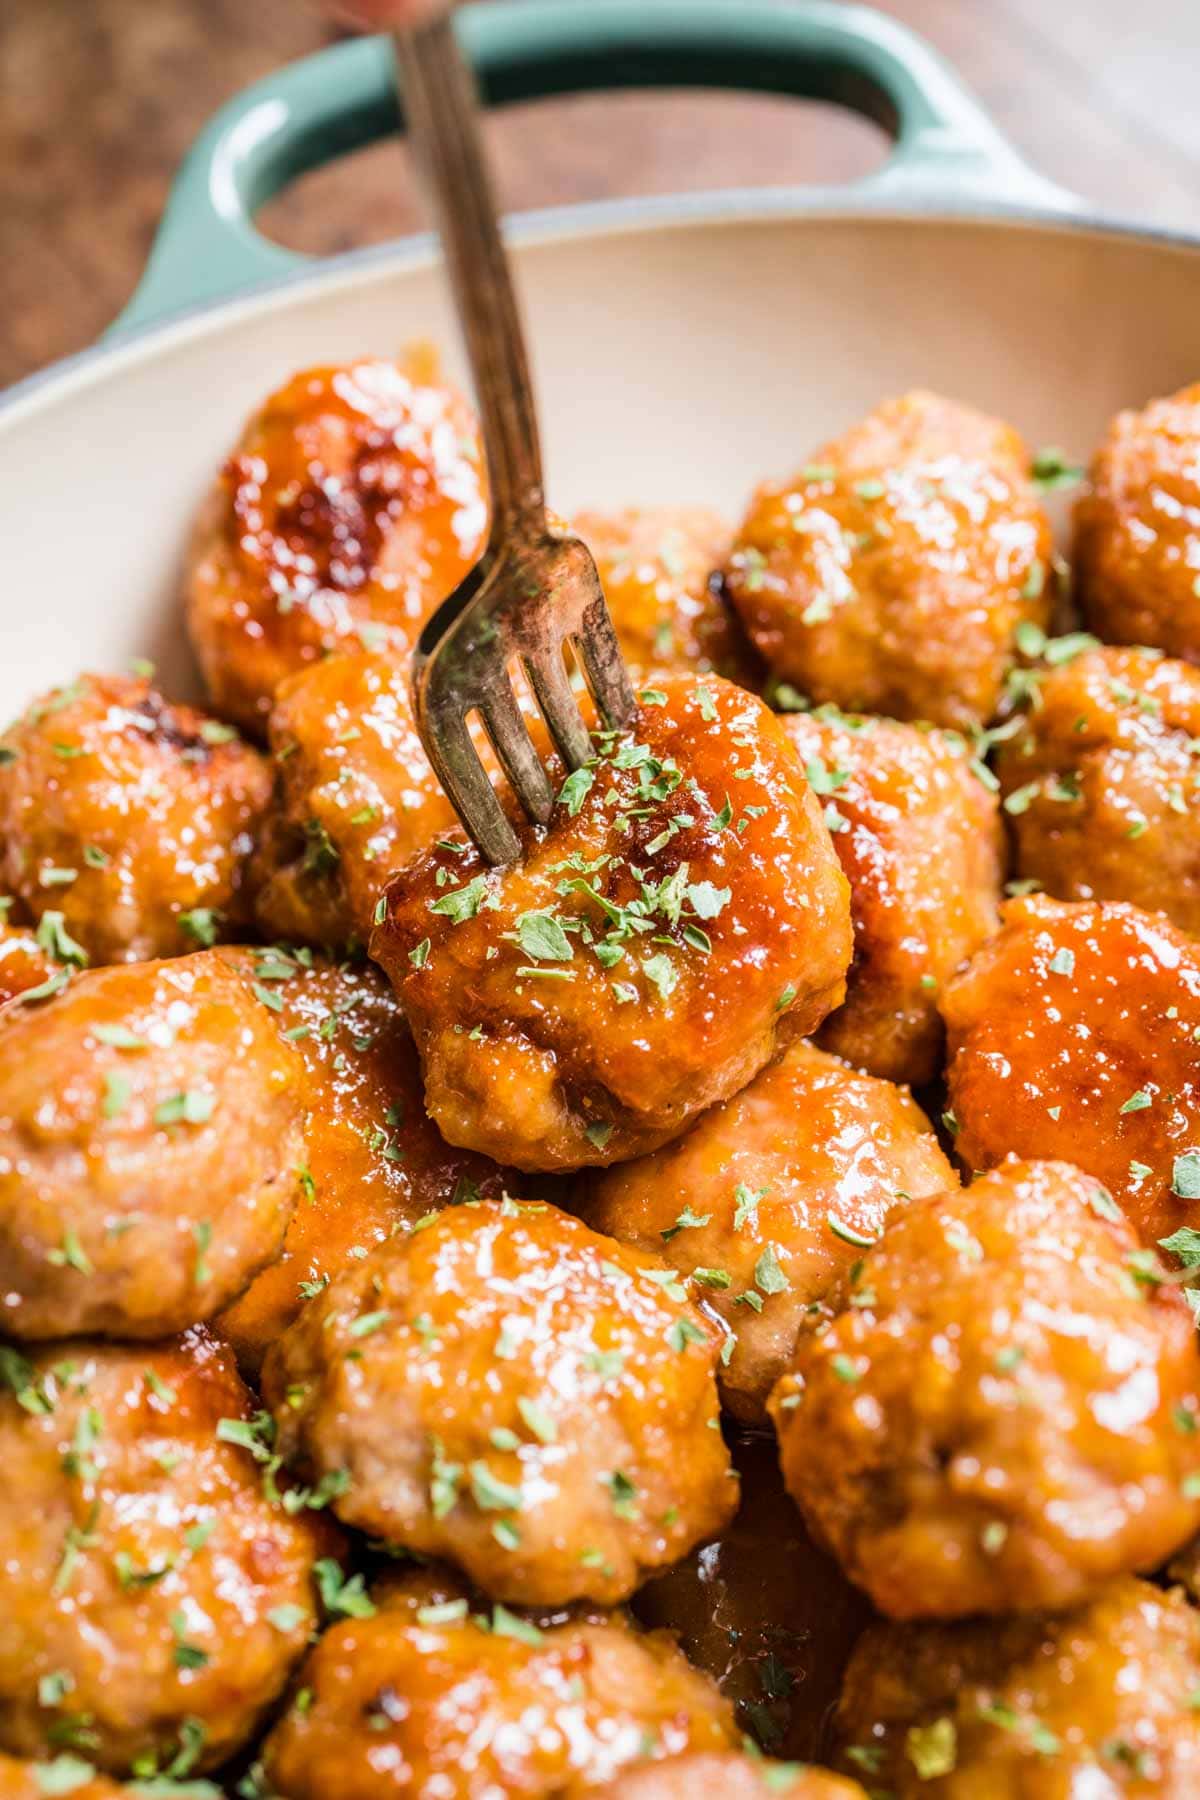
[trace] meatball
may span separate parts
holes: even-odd
[[[265,760],[228,727],[186,706],[171,704],[140,678],[88,675],[39,699],[8,732],[0,765],[0,885],[17,895],[35,920],[56,917],[94,963],[121,963],[178,955],[236,930],[250,918],[245,882],[247,861],[272,789]]]
[[[581,1598],[612,1604],[628,1596],[649,1571],[672,1562],[726,1523],[737,1502],[737,1485],[717,1423],[716,1333],[665,1266],[600,1236],[552,1206],[505,1201],[449,1207],[402,1238],[394,1238],[332,1282],[267,1354],[262,1390],[278,1421],[280,1449],[313,1479],[343,1478],[333,1507],[345,1522],[418,1554],[446,1557],[495,1598],[522,1604],[556,1606]]]
[[[1138,1579],[1120,1578],[1064,1616],[946,1624],[882,1624],[866,1632],[852,1660],[836,1721],[846,1766],[896,1800],[1067,1800],[1114,1800],[1126,1793],[1172,1800],[1191,1800],[1200,1787],[1200,1718],[1194,1699],[1200,1684],[1200,1618],[1178,1590],[1164,1592]]]
[[[675,670],[717,674],[745,686],[759,686],[757,660],[725,598],[718,572],[729,548],[732,533],[719,514],[698,508],[629,509],[615,513],[584,512],[574,519],[574,529],[589,546],[597,566],[613,623],[627,661],[638,671]]]
[[[51,992],[65,984],[72,966],[77,966],[84,956],[81,947],[69,940],[72,957],[71,963],[61,956],[61,949],[67,947],[68,939],[61,935],[64,930],[61,914],[49,914],[50,925],[38,933],[7,923],[4,914],[0,911],[0,1007],[20,995],[45,988],[49,982]],[[60,957],[52,955],[48,945],[58,945]]]
[[[944,1039],[936,998],[945,979],[997,929],[1005,847],[996,799],[974,772],[961,742],[943,733],[876,718],[850,719],[824,710],[818,714],[787,716],[784,724],[823,803],[836,850],[850,884],[854,947],[845,1003],[826,1020],[821,1032],[822,1045],[879,1078],[922,1085],[940,1072]]]
[[[1035,895],[1004,907],[1004,928],[947,988],[942,1002],[949,1033],[948,1088],[956,1150],[968,1168],[992,1167],[1008,1155],[1067,1158],[1103,1182],[1148,1244],[1200,1221],[1194,1201],[1200,1198],[1200,947],[1166,922],[1120,903],[1061,903]]]
[[[0,1800],[45,1800],[48,1795],[70,1795],[72,1800],[126,1800],[137,1800],[138,1789],[131,1790],[96,1775],[91,1765],[70,1751],[48,1761],[36,1763],[16,1760],[0,1754]]]
[[[438,1800],[493,1800],[501,1794],[555,1800],[601,1786],[628,1763],[731,1747],[736,1741],[730,1709],[707,1678],[689,1666],[668,1634],[638,1635],[617,1616],[537,1624],[500,1606],[474,1613],[464,1591],[425,1572],[394,1586],[374,1617],[337,1624],[322,1637],[301,1671],[299,1698],[267,1740],[263,1764],[272,1792],[287,1800],[388,1800],[401,1794],[438,1796]]]
[[[1124,900],[1167,915],[1184,931],[1200,935],[1200,671],[1145,649],[1100,648],[1039,674],[1031,708],[1016,734],[1001,744],[996,764],[1015,847],[1019,875],[1065,900]]]
[[[567,1169],[628,1159],[678,1135],[696,1114],[741,1089],[787,1039],[811,1032],[842,997],[850,949],[848,889],[800,765],[779,724],[758,700],[717,677],[664,676],[627,735],[597,734],[591,762],[565,779],[548,829],[522,824],[524,857],[508,867],[490,870],[462,835],[414,858],[392,881],[371,947],[401,995],[421,1055],[428,1107],[446,1138],[529,1170]]]
[[[792,1370],[771,1396],[785,1480],[810,1525],[882,1611],[892,1617],[947,1617],[1066,1608],[1089,1596],[1108,1576],[1153,1568],[1184,1541],[1200,1518],[1200,1357],[1189,1307],[1146,1254],[1100,1184],[1065,1163],[1011,1163],[961,1191],[929,1196],[899,1212],[847,1281],[845,1311],[801,1340]]]
[[[303,1070],[296,1051],[280,1039],[267,1008],[256,1001],[214,950],[167,962],[85,971],[47,1003],[5,1008],[0,1023],[0,1327],[23,1340],[93,1333],[125,1338],[151,1338],[180,1329],[223,1308],[279,1252],[295,1201],[303,1153],[301,1118]]]
[[[752,1425],[766,1422],[766,1397],[789,1363],[803,1325],[880,1231],[891,1210],[914,1195],[932,1194],[955,1184],[955,1177],[925,1117],[905,1090],[860,1074],[804,1041],[797,1041],[734,1098],[709,1110],[681,1139],[641,1159],[616,1166],[595,1178],[587,1217],[596,1229],[665,1257],[728,1324],[734,1343],[720,1371],[721,1398],[734,1416]]]
[[[267,935],[333,946],[369,940],[378,901],[391,871],[458,823],[428,763],[413,721],[406,666],[380,654],[335,655],[287,680],[280,689],[270,717],[270,741],[278,773],[279,801],[253,866],[258,918]]]
[[[0,1363],[0,1733],[0,1749],[36,1758],[70,1747],[110,1773],[164,1767],[180,1754],[191,1768],[215,1767],[246,1740],[284,1685],[316,1622],[312,1575],[329,1535],[307,1509],[284,1509],[248,1447],[262,1444],[251,1401],[227,1354],[197,1330],[182,1339],[152,1345],[110,1346],[87,1341],[43,1346],[28,1359],[6,1350]]]
[[[814,1546],[782,1481],[774,1441],[758,1433],[736,1439],[732,1450],[741,1481],[741,1502],[737,1515],[716,1540],[653,1579],[634,1597],[633,1610],[643,1626],[672,1629],[690,1660],[715,1678],[726,1698],[734,1702],[741,1729],[772,1755],[801,1760],[825,1760],[827,1721],[851,1650],[872,1614],[862,1594],[847,1582],[836,1562]]]
[[[1075,506],[1073,564],[1079,601],[1088,624],[1104,639],[1114,643],[1157,646],[1190,662],[1200,662],[1200,387],[1199,383],[1152,402],[1142,411],[1118,412],[1092,462],[1089,484]]]
[[[224,953],[272,1008],[277,1026],[304,1062],[304,1159],[299,1178],[300,1193],[281,1254],[218,1319],[215,1328],[233,1344],[243,1368],[256,1374],[268,1347],[292,1322],[306,1299],[374,1246],[444,1203],[501,1191],[505,1173],[483,1159],[447,1147],[424,1112],[419,1070],[411,1037],[391,988],[371,965],[334,965],[315,958],[274,949]]]
[[[697,1800],[697,1796],[720,1794],[724,1800],[763,1800],[770,1795],[787,1794],[793,1800],[867,1800],[860,1785],[815,1767],[771,1762],[732,1752],[694,1753],[655,1764],[637,1765],[600,1790],[606,1800]]]
[[[417,355],[400,365],[379,359],[308,369],[288,381],[252,416],[202,510],[193,535],[186,586],[189,630],[215,708],[252,732],[261,733],[282,678],[340,648],[409,648],[425,619],[465,576],[483,548],[487,511],[478,432],[462,399],[439,381],[432,357]]]
[[[762,485],[752,500],[726,567],[727,588],[752,640],[775,676],[813,698],[842,708],[965,728],[992,717],[1013,655],[1014,632],[1025,621],[1044,626],[1050,613],[1050,526],[1030,484],[1028,451],[1015,430],[970,408],[918,391],[883,403],[866,419],[819,450],[790,481]]]

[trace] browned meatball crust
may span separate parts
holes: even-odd
[[[281,1449],[314,1480],[342,1474],[334,1509],[345,1522],[417,1553],[446,1557],[489,1594],[519,1604],[558,1605],[582,1598],[611,1604],[627,1597],[650,1570],[669,1564],[725,1523],[736,1506],[737,1486],[717,1422],[716,1333],[663,1264],[622,1247],[548,1205],[506,1201],[449,1207],[402,1238],[395,1238],[331,1283],[268,1354],[263,1394],[277,1416]]]
[[[734,1098],[706,1112],[684,1136],[657,1152],[595,1176],[587,1216],[597,1230],[663,1256],[725,1320],[736,1340],[718,1374],[724,1404],[737,1418],[752,1424],[765,1422],[768,1393],[791,1360],[799,1333],[899,1203],[953,1186],[956,1178],[925,1117],[906,1091],[858,1073],[806,1042],[797,1041]]]
[[[1200,946],[1163,920],[1119,903],[1062,903],[1035,896],[1005,906],[1003,931],[982,948],[945,992],[943,1007],[949,1034],[948,1090],[957,1152],[969,1169],[992,1167],[1009,1155],[1068,1159],[1103,1182],[1148,1244],[1200,1222],[1194,1202],[1200,1197]]]
[[[82,1341],[43,1347],[27,1359],[4,1350],[0,1391],[0,1748],[41,1759],[66,1746],[111,1773],[167,1767],[179,1754],[194,1768],[215,1767],[250,1737],[260,1717],[280,1693],[316,1622],[312,1573],[327,1537],[310,1511],[291,1513],[264,1492],[262,1472],[240,1438],[252,1436],[253,1403],[227,1355],[200,1332],[150,1346],[117,1347]]]
[[[1164,1592],[1138,1579],[1122,1578],[1107,1584],[1091,1599],[1065,1615],[943,1624],[878,1625],[865,1634],[852,1660],[836,1720],[844,1762],[878,1792],[906,1800],[1115,1800],[1126,1794],[1169,1800],[1191,1800],[1200,1788],[1200,1617],[1178,1590]]]
[[[228,727],[189,707],[169,703],[141,677],[87,675],[38,699],[5,735],[0,766],[0,887],[19,897],[34,920],[56,915],[94,963],[115,963],[178,955],[236,931],[250,916],[245,881],[247,861],[272,791],[267,762]]]
[[[638,1635],[617,1615],[539,1625],[500,1606],[473,1613],[465,1593],[431,1574],[418,1576],[391,1590],[376,1616],[337,1625],[323,1636],[299,1674],[301,1695],[267,1741],[264,1762],[272,1793],[294,1800],[400,1800],[401,1795],[443,1800],[562,1800],[601,1786],[627,1764],[732,1746],[736,1740],[730,1708],[707,1678],[689,1666],[667,1633]]]
[[[1050,527],[1029,480],[1029,452],[1014,429],[977,411],[922,391],[884,402],[856,426],[819,449],[791,480],[760,486],[735,539],[726,574],[729,592],[753,641],[774,675],[812,698],[854,711],[965,728],[994,714],[1021,622],[1044,625],[1049,615]]]
[[[170,961],[85,971],[46,1003],[9,1005],[0,1016],[0,1326],[19,1338],[36,1339],[90,1332],[125,1338],[155,1338],[211,1315],[229,1302],[279,1251],[294,1206],[304,1154],[301,1134],[302,1066],[262,1005],[214,950]]]
[[[287,940],[340,946],[355,938],[362,945],[369,941],[377,903],[391,871],[458,823],[428,763],[412,716],[406,665],[382,654],[332,656],[282,683],[270,715],[269,737],[278,778],[277,805],[252,868],[258,918],[266,934]]]
[[[864,1596],[848,1582],[836,1562],[814,1545],[782,1480],[774,1439],[758,1433],[735,1437],[732,1455],[742,1483],[739,1511],[717,1539],[654,1578],[636,1594],[631,1608],[642,1625],[672,1630],[689,1660],[715,1678],[723,1694],[735,1704],[738,1723],[747,1737],[774,1756],[805,1762],[826,1760],[828,1722],[851,1650],[872,1614]]]
[[[595,560],[618,639],[628,663],[642,674],[652,670],[711,672],[748,687],[759,685],[760,665],[723,593],[719,572],[730,548],[731,530],[719,515],[706,508],[632,508],[613,513],[587,512],[576,515],[572,527],[587,544]]]
[[[1098,1183],[1065,1163],[1011,1163],[960,1191],[926,1197],[899,1211],[847,1284],[845,1311],[801,1340],[793,1367],[771,1397],[785,1479],[810,1524],[883,1613],[897,1618],[1054,1610],[1077,1604],[1111,1575],[1152,1569],[1184,1541],[1200,1518],[1200,1356],[1188,1305],[1144,1260],[1132,1231]]]
[[[370,359],[302,371],[273,393],[251,418],[197,519],[186,586],[190,636],[215,708],[259,734],[283,677],[337,649],[389,648],[400,654],[410,646],[424,620],[470,569],[482,548],[487,511],[478,434],[462,399],[439,381],[432,356],[410,356],[403,365]]]
[[[796,755],[777,721],[756,698],[714,677],[664,676],[627,735],[597,734],[591,763],[565,780],[548,828],[523,827],[523,858],[493,870],[461,836],[415,858],[388,887],[386,918],[372,937],[372,953],[389,973],[410,1020],[424,1069],[427,1105],[446,1138],[533,1171],[612,1163],[656,1147],[681,1132],[695,1115],[743,1087],[786,1039],[810,1032],[842,997],[850,947],[848,889]]]
[[[1145,649],[1099,648],[1038,674],[1028,711],[1016,735],[1001,743],[996,761],[1020,876],[1064,900],[1125,900],[1151,912],[1165,912],[1182,931],[1200,935],[1200,671]]]
[[[606,1800],[696,1800],[699,1795],[721,1796],[723,1800],[766,1800],[770,1795],[785,1794],[793,1800],[866,1800],[860,1784],[808,1765],[778,1763],[731,1752],[691,1753],[659,1763],[636,1766],[600,1790]]]
[[[824,805],[826,822],[851,890],[854,950],[845,1003],[825,1021],[819,1039],[825,1047],[876,1076],[919,1085],[931,1081],[940,1070],[944,1036],[936,1000],[944,980],[996,930],[1006,847],[996,799],[972,769],[965,746],[946,734],[878,718],[848,718],[824,709],[819,714],[789,715],[783,722]]]
[[[1152,402],[1143,410],[1118,412],[1092,461],[1089,484],[1075,505],[1073,565],[1079,599],[1087,621],[1102,639],[1113,643],[1157,646],[1191,662],[1200,662],[1200,387],[1199,383]]]
[[[396,998],[379,971],[369,964],[334,965],[310,954],[276,948],[223,953],[271,1006],[276,1026],[304,1063],[304,1154],[297,1201],[281,1254],[217,1320],[214,1328],[234,1344],[241,1367],[256,1373],[268,1348],[295,1319],[306,1299],[376,1245],[445,1203],[501,1192],[506,1173],[484,1159],[446,1145],[425,1113],[419,1068],[411,1037]]]

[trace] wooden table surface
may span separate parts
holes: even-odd
[[[223,100],[271,68],[329,42],[336,35],[303,0],[4,0],[0,7],[0,64],[6,79],[0,116],[0,385],[89,342],[116,314],[136,283],[174,169],[205,118]],[[1134,219],[1200,230],[1200,108],[1195,101],[1200,8],[1191,0],[880,0],[887,11],[928,38],[958,67],[1008,136],[1040,170],[1108,210]],[[762,97],[678,94],[581,97],[511,109],[489,125],[504,203],[512,208],[613,195],[751,183],[844,179],[866,171],[883,155],[884,139],[873,125],[833,109]],[[326,253],[397,235],[421,223],[422,214],[397,147],[383,144],[309,178],[272,203],[263,221],[284,242]]]

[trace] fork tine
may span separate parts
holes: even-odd
[[[464,713],[440,707],[431,728],[421,733],[433,769],[464,826],[490,864],[497,865],[514,861],[520,854],[520,842],[501,804],[471,738]]]
[[[549,779],[538,755],[505,670],[501,667],[487,684],[478,702],[484,725],[506,775],[526,813],[538,823],[548,823],[555,800]]]
[[[560,754],[569,771],[580,767],[591,755],[590,736],[571,685],[561,646],[552,641],[533,654],[524,656],[524,665],[541,710]]]
[[[636,703],[629,677],[607,607],[601,594],[585,607],[577,639],[586,678],[593,697],[608,726],[612,729],[623,729],[631,723],[636,709]]]

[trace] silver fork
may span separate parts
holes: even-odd
[[[477,712],[509,781],[529,818],[548,821],[556,796],[525,723],[508,671],[516,660],[523,666],[560,756],[571,771],[591,755],[590,737],[569,679],[563,651],[571,644],[605,724],[619,730],[633,718],[634,698],[591,554],[580,538],[552,534],[547,521],[537,420],[520,320],[485,166],[473,76],[460,52],[448,18],[395,36],[407,131],[432,196],[476,390],[490,482],[492,513],[488,542],[479,562],[425,625],[413,654],[412,685],[416,723],[432,766],[468,832],[490,863],[508,863],[520,854],[520,844],[471,740],[467,718]]]

